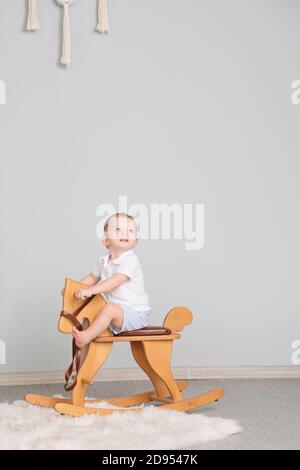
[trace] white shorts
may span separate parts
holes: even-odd
[[[124,305],[119,305],[123,311],[123,323],[121,328],[116,328],[111,322],[108,328],[116,335],[124,331],[128,331],[135,330],[148,326],[148,321],[150,313],[150,310],[146,311],[141,311],[137,310],[132,307]]]

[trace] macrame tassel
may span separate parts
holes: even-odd
[[[98,0],[98,23],[96,29],[98,32],[103,33],[108,33],[109,31],[108,9],[107,1],[108,0]]]
[[[71,62],[71,47],[70,40],[71,42],[70,35],[70,27],[69,8],[69,4],[65,4],[64,7],[63,28],[63,40],[62,49],[61,64],[65,65],[66,66],[70,66]]]
[[[38,30],[40,26],[39,24],[38,11],[37,0],[28,0],[28,11],[27,24],[26,29],[29,31],[33,31]]]
[[[75,1],[73,0],[56,0],[59,5],[64,7],[63,26],[63,40],[62,49],[61,64],[65,65],[66,66],[70,66],[71,64],[71,42],[70,29],[69,6]]]

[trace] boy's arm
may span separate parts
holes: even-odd
[[[91,273],[88,274],[82,278],[81,278],[79,282],[86,284],[90,286],[92,286],[97,283],[99,282],[100,278]]]
[[[112,276],[104,281],[100,281],[92,286],[88,288],[84,289],[79,289],[75,294],[76,297],[80,299],[84,299],[93,295],[109,292],[117,288],[129,279],[125,274],[118,273]]]
[[[117,273],[119,274],[115,274],[109,278],[104,281],[100,281],[96,284],[89,288],[89,290],[91,294],[92,295],[109,292],[117,288],[122,284],[129,279],[125,274]]]

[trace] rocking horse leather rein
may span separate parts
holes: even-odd
[[[64,389],[67,391],[71,391],[76,386],[77,382],[77,376],[79,369],[80,365],[81,353],[81,349],[77,347],[76,343],[73,337],[72,346],[72,361],[65,374],[65,382]],[[95,294],[85,300],[82,305],[75,310],[72,314],[63,310],[61,311],[60,315],[70,320],[73,324],[78,330],[82,331],[82,324],[77,320],[77,316],[91,301],[95,296]],[[75,371],[74,379],[69,386],[68,384],[69,380],[72,374],[73,370]]]

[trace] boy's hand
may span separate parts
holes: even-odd
[[[75,292],[74,296],[78,299],[83,300],[92,296],[91,290],[88,288],[82,288]]]

